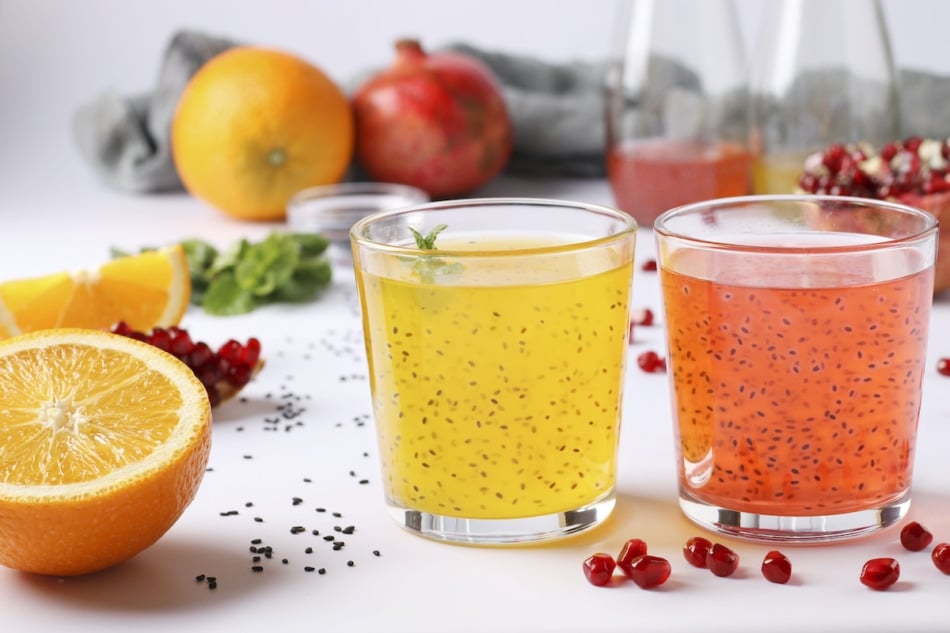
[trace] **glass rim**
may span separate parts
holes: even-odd
[[[639,226],[634,218],[621,210],[605,205],[580,201],[535,197],[488,197],[484,198],[466,198],[425,202],[395,209],[381,210],[368,215],[355,222],[349,230],[352,243],[369,247],[378,251],[411,255],[431,255],[431,250],[418,248],[415,244],[395,244],[373,240],[360,234],[367,225],[397,217],[416,213],[468,207],[512,206],[572,208],[611,218],[622,223],[621,229],[609,235],[584,239],[564,244],[515,248],[477,250],[436,249],[440,257],[449,256],[469,258],[484,257],[530,255],[553,252],[565,252],[585,249],[618,240],[626,235],[637,233]]]
[[[892,201],[850,196],[839,196],[820,194],[771,194],[738,196],[708,200],[677,206],[662,213],[653,224],[653,233],[668,239],[676,239],[709,249],[727,249],[737,251],[747,251],[779,253],[820,253],[851,252],[889,248],[919,241],[936,233],[939,227],[939,221],[934,215],[914,206]],[[917,232],[898,237],[881,236],[881,241],[860,244],[795,246],[791,245],[744,244],[702,235],[685,233],[671,229],[666,224],[671,220],[700,210],[723,210],[727,207],[739,205],[744,207],[756,203],[776,203],[845,203],[866,208],[877,207],[919,218],[925,223],[925,227]]]
[[[430,197],[423,190],[413,186],[395,183],[366,181],[351,181],[307,187],[296,192],[289,198],[287,203],[288,207],[314,199],[334,197],[345,197],[351,195],[397,195],[412,200],[428,201]]]

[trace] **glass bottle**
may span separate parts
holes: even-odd
[[[755,154],[753,169],[753,189],[755,193],[794,193],[806,156],[831,144],[866,142],[876,147],[900,138],[899,98],[895,68],[885,18],[878,0],[772,0],[767,4],[752,65],[750,82],[751,104],[750,146]]]
[[[622,3],[620,24],[606,76],[606,167],[616,205],[634,217],[642,226],[649,227],[661,212],[681,204],[748,193],[750,184],[750,154],[748,150],[748,103],[747,72],[741,34],[732,0],[637,0]]]

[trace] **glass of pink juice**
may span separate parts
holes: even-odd
[[[711,530],[756,540],[820,542],[862,535],[901,520],[909,506],[932,293],[937,227],[934,217],[916,208],[865,199],[813,196],[748,196],[687,205],[666,212],[654,223],[666,321],[681,508],[688,518]]]
[[[486,198],[419,205],[363,218],[351,230],[356,278],[360,297],[372,399],[386,503],[394,519],[410,531],[438,540],[476,544],[511,544],[550,540],[599,525],[614,509],[617,454],[628,337],[636,221],[620,211],[594,205],[551,200]],[[421,238],[435,237],[431,245],[419,246],[413,231]]]

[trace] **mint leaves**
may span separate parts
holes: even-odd
[[[247,313],[261,305],[277,302],[302,302],[311,300],[331,281],[331,267],[324,254],[329,242],[321,235],[272,232],[264,240],[254,243],[243,238],[219,253],[209,244],[199,240],[190,240],[182,243],[192,271],[192,303],[199,305],[209,314],[223,316]]]
[[[448,263],[440,258],[429,255],[425,255],[414,262],[412,266],[413,272],[425,283],[435,283],[436,277],[460,273],[463,268],[459,262]],[[417,246],[421,250],[438,250],[435,244],[438,235],[448,227],[444,223],[433,228],[424,236],[415,228],[409,227]]]
[[[447,228],[447,224],[440,224],[433,228],[428,234],[424,236],[416,229],[410,226],[409,229],[415,240],[417,247],[422,250],[437,250],[435,242],[438,235]]]
[[[211,244],[198,238],[181,241],[187,259],[192,284],[191,303],[200,306],[210,315],[227,316],[247,313],[262,305],[279,302],[303,302],[312,300],[331,281],[331,266],[325,255],[328,241],[323,235],[284,233],[275,231],[258,243],[242,238],[220,252]],[[113,255],[125,254],[113,249]]]

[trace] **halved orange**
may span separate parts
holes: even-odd
[[[50,575],[77,575],[101,570],[128,559],[154,543],[178,520],[197,492],[208,461],[211,437],[211,410],[205,389],[186,365],[157,347],[109,332],[84,329],[50,329],[0,340],[0,564],[14,569]]]
[[[0,337],[57,327],[106,328],[123,319],[137,330],[147,331],[157,326],[163,327],[178,324],[190,301],[191,287],[187,261],[181,245],[176,245],[111,260],[96,268],[69,272],[61,272],[39,277],[9,281],[0,284]]]

